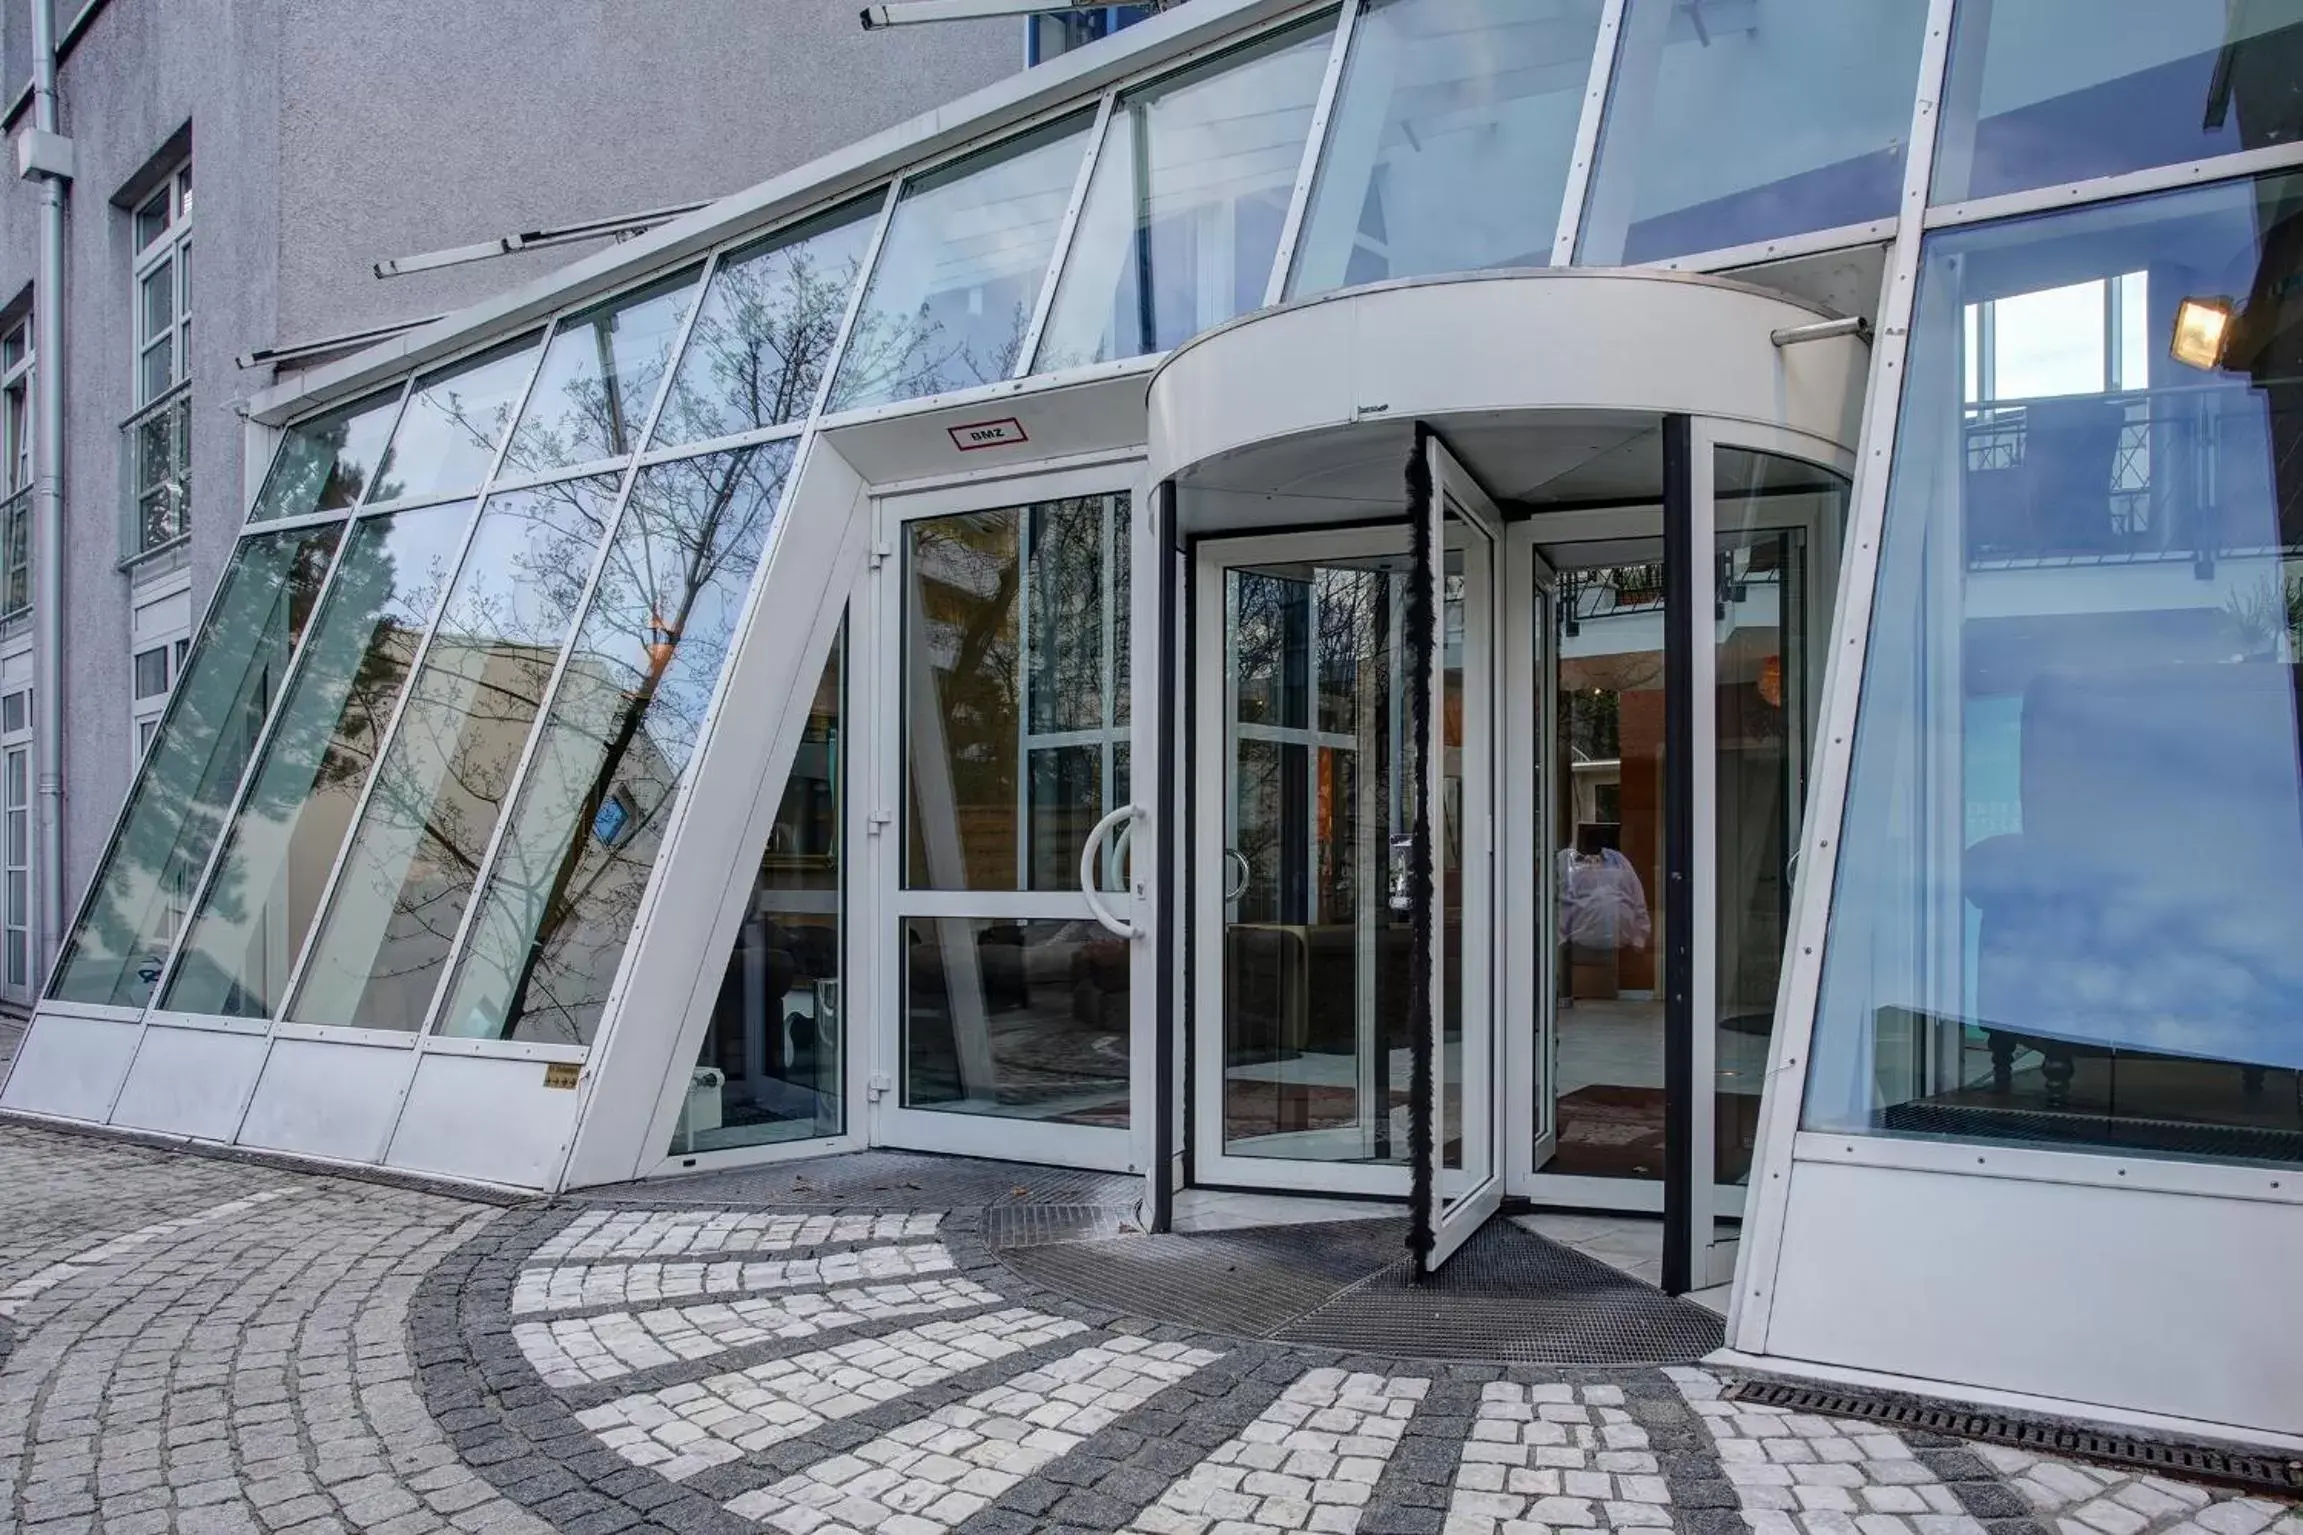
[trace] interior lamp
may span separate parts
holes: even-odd
[[[2170,352],[2176,361],[2200,370],[2213,370],[2220,367],[2234,314],[2234,305],[2229,299],[2186,297],[2178,304]]]

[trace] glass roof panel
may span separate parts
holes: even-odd
[[[286,429],[249,520],[259,522],[351,508],[360,502],[372,470],[376,467],[399,406],[401,387],[396,387]]]
[[[533,333],[417,380],[367,496],[368,503],[469,493],[479,487],[492,465],[535,367],[538,336]]]
[[[525,477],[634,453],[693,301],[701,268],[694,266],[559,322],[505,459],[504,475]]]

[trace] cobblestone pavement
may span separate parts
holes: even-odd
[[[1299,1530],[1395,1535],[1544,1535],[1577,1531],[1704,1535],[2303,1535],[2303,1511],[2226,1491],[1723,1399],[1716,1378],[1693,1364],[1566,1369],[1355,1356],[1166,1324],[1080,1303],[1019,1278],[983,1243],[980,1211],[493,1208],[439,1195],[192,1157],[0,1124],[0,1350],[0,1487],[0,1529],[35,1532],[539,1530],[1022,1535],[1022,1531],[1223,1535]]]

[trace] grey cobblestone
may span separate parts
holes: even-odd
[[[890,1530],[895,1535],[1255,1535],[1284,1529],[1388,1535],[2049,1535],[2303,1535],[2303,1513],[2269,1500],[1985,1445],[1727,1401],[1708,1371],[1426,1364],[1225,1336],[1119,1314],[1054,1293],[1008,1270],[984,1247],[977,1210],[514,1208],[0,1124],[0,1529],[31,1531],[373,1532],[377,1535]]]

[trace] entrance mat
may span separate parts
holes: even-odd
[[[1197,1234],[1141,1235],[994,1251],[1024,1277],[1092,1304],[1232,1334],[1400,1357],[1566,1364],[1646,1364],[1693,1360],[1721,1345],[1722,1320],[1702,1307],[1663,1294],[1597,1261],[1500,1220],[1489,1222],[1429,1283],[1415,1284],[1405,1252],[1406,1220],[1387,1218]]]
[[[2046,1415],[1993,1411],[1895,1392],[1833,1384],[1827,1385],[1752,1375],[1728,1382],[1723,1397],[1804,1412],[1864,1419],[1902,1430],[1919,1430],[2008,1445],[2043,1453],[2106,1462],[2161,1475],[2214,1482],[2289,1499],[2303,1497],[2303,1458],[2206,1441],[2189,1441]]]
[[[873,1150],[700,1173],[587,1190],[573,1197],[589,1202],[658,1206],[682,1203],[752,1207],[811,1206],[864,1206],[886,1210],[939,1210],[1024,1204],[1133,1207],[1142,1194],[1142,1180],[1127,1175],[914,1152]]]

